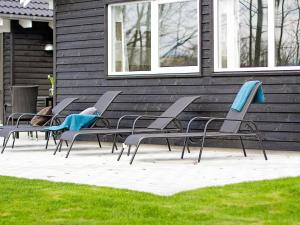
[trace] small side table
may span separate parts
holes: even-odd
[[[45,103],[44,106],[46,107],[50,106],[53,107],[53,97],[51,96],[38,96],[38,100],[39,102],[43,102]]]

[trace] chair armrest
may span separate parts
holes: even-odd
[[[11,113],[8,118],[6,124],[9,125],[9,121],[11,120],[12,121],[12,125],[13,125],[13,121],[15,116],[19,116],[25,113]]]
[[[40,115],[36,113],[37,114],[29,113],[24,113],[20,115],[17,121],[17,125],[16,123],[17,127],[18,127],[20,121],[23,117],[28,116],[29,117],[30,115],[33,119],[34,116],[49,117],[50,117],[50,118],[54,116],[52,115]]]
[[[197,120],[207,120],[206,125],[205,123],[204,133],[206,133],[209,125],[213,122],[216,121],[235,121],[240,122],[253,125],[254,126],[256,131],[258,131],[257,125],[256,125],[254,121],[250,120],[238,119],[220,118],[214,117],[195,117],[191,119],[188,124],[187,131],[185,132],[189,133],[190,132],[190,128],[192,123]],[[248,126],[251,128],[251,126],[249,125]]]
[[[133,119],[138,117],[141,115],[127,114],[129,115],[125,115],[119,118],[119,120],[118,120],[116,129],[119,129],[120,127],[121,122],[125,119],[128,118],[133,118]]]
[[[175,117],[158,116],[153,115],[141,115],[139,116],[134,120],[132,130],[132,134],[134,134],[135,129],[137,122],[141,119],[146,118],[151,119],[166,118],[172,119],[172,121],[178,121],[180,125],[180,127],[181,127],[181,124],[179,120]],[[181,129],[183,128],[181,128],[179,128]],[[161,128],[160,130],[162,130]]]

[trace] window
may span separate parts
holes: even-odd
[[[215,51],[215,71],[254,70],[286,70],[299,69],[300,63],[300,0],[214,0],[214,9],[215,17],[214,21],[215,39],[214,47]]]
[[[199,72],[199,37],[199,27],[198,0],[158,0],[152,1],[133,2],[109,5],[108,10],[108,69],[109,75],[144,74],[175,73],[184,73]]]

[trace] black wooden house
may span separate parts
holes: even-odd
[[[122,115],[130,113],[160,113],[179,97],[187,95],[203,95],[202,99],[188,109],[181,119],[187,121],[194,115],[223,117],[228,110],[239,87],[247,80],[257,79],[263,82],[266,95],[266,103],[262,105],[252,105],[248,118],[256,121],[263,132],[267,149],[299,150],[300,134],[300,49],[299,6],[299,1],[268,1],[264,0],[250,1],[226,0],[155,0],[151,1],[101,0],[55,0],[55,70],[57,82],[56,93],[58,101],[67,96],[77,96],[81,99],[73,106],[72,111],[79,111],[95,102],[102,93],[108,90],[121,90],[122,94],[112,106],[106,116],[115,121]],[[210,146],[238,147],[239,143],[233,140],[220,141],[211,140]],[[248,141],[248,147],[257,147],[255,142]]]

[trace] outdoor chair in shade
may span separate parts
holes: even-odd
[[[131,134],[144,132],[161,132],[163,133],[168,132],[181,131],[182,129],[181,125],[177,118],[190,104],[201,96],[190,96],[188,97],[183,97],[179,99],[174,103],[163,113],[159,116],[147,115],[125,115],[120,118],[115,129],[101,129],[97,128],[83,129],[79,131],[67,131],[63,133],[60,137],[60,141],[54,153],[55,155],[57,151],[61,151],[63,141],[70,141],[71,143],[69,149],[67,153],[66,158],[68,157],[72,148],[74,142],[78,136],[89,135],[96,135],[99,141],[99,136],[104,136],[113,135],[113,140],[112,153],[117,147],[116,143],[118,138],[122,138]],[[150,125],[144,128],[137,128],[136,125],[138,121],[143,119],[149,119],[154,120]],[[121,123],[126,119],[132,119],[134,120],[132,128],[121,128]],[[170,145],[167,138],[166,140],[170,151],[171,150]],[[172,123],[173,127],[170,127]]]
[[[131,146],[136,146],[135,150],[130,161],[131,165],[139,148],[142,142],[147,139],[160,139],[164,138],[173,139],[184,139],[184,145],[181,158],[183,158],[186,148],[188,148],[189,141],[196,138],[200,138],[200,150],[198,160],[200,162],[206,138],[216,138],[237,137],[240,139],[243,152],[245,157],[247,156],[243,141],[243,138],[248,137],[254,137],[259,143],[263,153],[265,160],[267,160],[267,157],[264,146],[262,141],[261,134],[257,126],[253,121],[244,119],[246,114],[258,91],[262,84],[261,82],[257,82],[252,90],[250,94],[245,102],[241,111],[237,111],[231,108],[225,118],[198,117],[192,118],[189,122],[186,132],[174,133],[150,133],[135,134],[131,135],[125,140],[124,145],[120,153],[118,160],[120,159],[124,150],[126,145],[130,150]],[[199,121],[207,121],[204,128],[203,132],[191,132],[191,127],[193,123],[198,120]],[[223,121],[222,125],[218,132],[212,132],[208,131],[209,127],[212,123],[217,121]],[[243,123],[248,129],[248,131],[241,131],[240,128]]]
[[[37,104],[38,90],[39,86],[12,86],[11,89],[11,104],[5,104],[5,116],[7,116],[7,108],[11,106],[11,113],[8,119],[13,125],[14,119],[17,119],[20,114],[27,113],[32,113],[32,114],[36,113],[37,109]],[[27,118],[23,118],[23,120],[30,120]]]
[[[50,115],[44,115],[41,117],[48,117],[48,120],[41,126],[36,126],[20,124],[20,122],[24,117],[28,118],[29,117],[33,118],[35,116],[39,116],[38,114],[34,113],[26,113],[18,114],[18,117],[16,125],[4,125],[0,131],[0,137],[4,137],[3,145],[1,153],[3,153],[6,147],[9,140],[10,136],[13,136],[13,142],[12,147],[14,147],[16,136],[17,133],[26,132],[46,132],[45,127],[46,127],[56,122],[58,122],[59,118],[61,118],[61,114],[70,104],[74,102],[78,98],[66,98],[62,100],[62,101],[52,108],[52,114]]]
[[[14,133],[17,132],[38,131],[44,132],[48,132],[47,128],[55,124],[56,119],[59,119],[59,113],[75,100],[78,98],[71,98],[69,99],[65,99],[61,102],[55,107],[53,109],[53,116],[49,115],[49,120],[44,126],[38,127],[33,126],[25,127],[18,127],[3,129],[0,132],[0,136],[4,137],[6,141],[4,141],[2,152],[3,153],[7,144],[9,138],[12,134],[14,139],[12,147],[14,146],[15,138]],[[107,91],[101,96],[94,106],[97,110],[98,114],[97,118],[103,121],[103,122],[106,126],[110,126],[109,125],[108,121],[103,118],[102,119],[102,115],[107,109],[113,101],[121,92],[119,91]],[[46,148],[48,147],[48,143],[50,135],[48,135],[47,143],[46,144]],[[55,142],[55,140],[54,135],[52,135],[54,139]],[[64,101],[67,104],[63,104]],[[99,140],[99,145],[101,146],[100,142]]]

